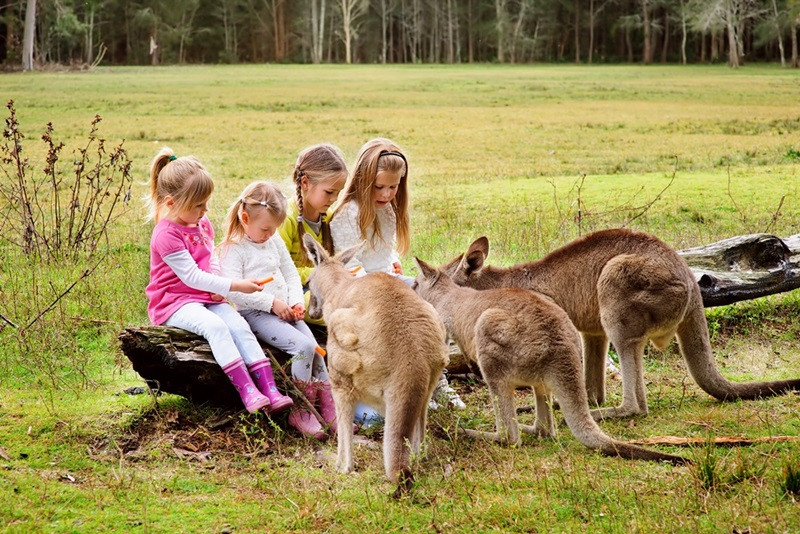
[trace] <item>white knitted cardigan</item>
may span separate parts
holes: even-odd
[[[364,273],[382,272],[393,273],[393,263],[398,262],[400,258],[394,249],[396,225],[396,215],[390,203],[385,206],[376,210],[376,220],[374,226],[367,229],[366,236],[367,240],[364,249],[346,266],[352,270],[362,265]],[[358,204],[354,201],[350,201],[339,210],[330,222],[330,226],[335,252],[339,252],[359,243],[363,240],[358,225]],[[372,239],[376,225],[380,232],[373,243]]]

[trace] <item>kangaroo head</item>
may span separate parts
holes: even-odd
[[[489,242],[487,237],[483,236],[475,240],[469,247],[466,252],[443,266],[443,270],[448,274],[457,285],[466,286],[470,285],[470,279],[480,274],[489,252]]]
[[[337,273],[347,274],[347,277],[351,276],[344,266],[353,259],[363,248],[364,242],[349,248],[336,255],[332,256],[309,234],[305,234],[302,239],[309,258],[315,266],[308,280],[308,284],[310,292],[310,300],[308,310],[309,317],[316,319],[322,317],[322,310],[324,303],[324,294],[320,287],[329,281],[333,281]]]
[[[449,279],[448,274],[416,257],[414,259],[418,267],[419,273],[414,282],[412,287],[418,295],[430,303],[435,291],[434,288],[440,280]]]

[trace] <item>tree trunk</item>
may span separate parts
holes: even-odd
[[[473,64],[474,60],[474,45],[473,40],[472,17],[472,0],[468,0],[467,13],[467,35],[468,57],[468,62]]]
[[[88,20],[86,24],[87,28],[86,33],[86,63],[91,66],[94,61],[94,48],[93,44],[94,28],[94,19],[95,11],[94,6],[90,6],[88,14]]]
[[[588,52],[587,63],[592,65],[593,61],[594,39],[595,21],[594,0],[590,0],[589,7],[589,37]]]
[[[681,0],[680,4],[681,14],[681,61],[683,65],[687,64],[686,46],[687,42],[687,31],[686,10],[684,0]]]
[[[712,29],[711,36],[711,40],[710,61],[713,62],[719,59],[719,44],[718,35],[716,31]]]
[[[388,23],[387,0],[380,0],[381,14],[381,64],[387,64],[388,37],[387,35],[388,31]]]
[[[627,52],[627,59],[628,63],[634,63],[634,58],[633,47],[632,42],[631,31],[629,27],[626,27],[625,32],[625,41]]]
[[[34,38],[36,18],[36,0],[27,0],[23,41],[22,58],[22,63],[23,71],[34,70]]]
[[[648,64],[652,62],[653,56],[651,34],[649,4],[649,0],[641,0],[643,19],[643,63]]]
[[[739,57],[739,39],[737,35],[737,30],[735,25],[729,20],[727,23],[727,29],[729,53],[729,58],[728,62],[730,67],[737,68],[740,66]]]
[[[667,63],[669,40],[670,31],[669,24],[669,14],[667,9],[665,7],[664,12],[664,36],[662,44],[661,57],[661,63]]]
[[[776,0],[772,0],[772,3],[774,15],[774,22],[776,34],[780,56],[781,65],[782,69],[786,67],[785,53],[784,49],[779,20],[780,20],[780,16],[778,10]]]
[[[573,0],[574,16],[574,35],[575,57],[575,63],[581,63],[580,48],[580,7],[579,0]]]
[[[791,24],[791,64],[792,68],[796,68],[800,67],[800,58],[798,52],[798,42],[797,33],[798,29],[797,24],[798,20],[793,20]]]
[[[453,9],[452,0],[447,0],[447,62],[451,64],[455,63],[455,51],[454,34]]]
[[[499,63],[505,63],[506,20],[506,0],[495,0],[497,40],[497,58]]]

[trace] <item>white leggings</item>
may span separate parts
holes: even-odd
[[[241,314],[249,324],[258,339],[293,356],[291,370],[293,378],[306,382],[310,380],[312,376],[323,382],[328,380],[328,372],[324,361],[316,352],[317,343],[311,331],[305,322],[301,320],[294,323],[287,322],[272,313],[256,310],[242,310]]]
[[[249,365],[267,358],[247,322],[227,301],[216,304],[207,304],[192,302],[183,306],[171,315],[164,324],[170,326],[181,328],[202,336],[207,339],[215,359],[219,365],[223,367],[241,358]]]

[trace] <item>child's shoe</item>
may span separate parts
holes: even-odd
[[[320,409],[320,414],[325,421],[329,426],[332,432],[337,432],[337,418],[335,406],[331,390],[331,386],[329,381],[315,383],[317,390],[317,397]],[[358,428],[357,424],[353,424],[353,433],[357,432]]]
[[[364,429],[370,428],[374,426],[384,424],[385,420],[376,410],[366,405],[358,403],[355,410],[354,422],[359,428]]]
[[[256,362],[248,367],[249,371],[252,376],[257,387],[268,399],[270,403],[269,413],[273,414],[281,412],[292,407],[294,403],[290,397],[281,394],[276,387],[269,358]]]
[[[318,440],[322,440],[328,437],[319,421],[309,410],[302,406],[302,403],[299,402],[290,412],[288,418],[289,424],[304,435]],[[313,406],[317,398],[317,388],[313,384],[297,380],[295,384],[300,392],[304,394]]]
[[[270,399],[261,393],[249,375],[243,360],[239,359],[227,365],[222,368],[239,394],[246,409],[251,413],[270,406]]]
[[[461,399],[456,391],[449,384],[444,373],[438,382],[429,402],[429,409],[436,410],[441,405],[447,405],[448,403],[458,410],[467,408],[465,404]]]

